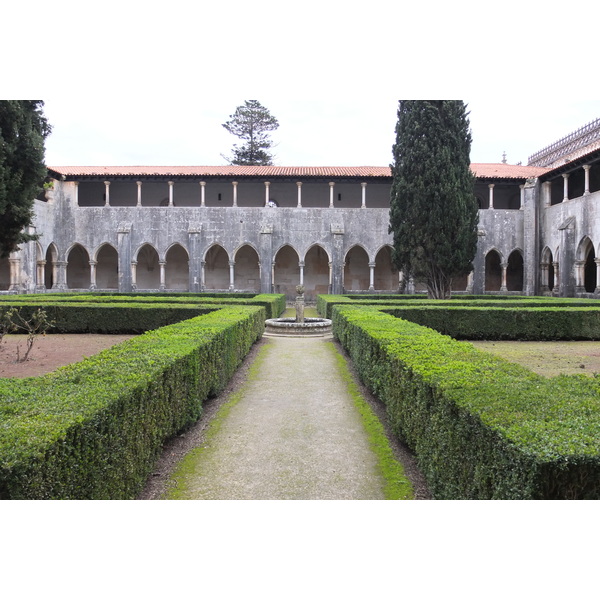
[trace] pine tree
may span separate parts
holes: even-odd
[[[394,239],[393,261],[406,278],[412,276],[416,282],[425,282],[429,298],[449,298],[453,278],[472,272],[477,245],[478,206],[474,193],[474,176],[470,169],[471,134],[465,104],[461,101],[399,101],[396,141],[393,147],[392,183],[389,230]]]
[[[237,108],[234,114],[230,116],[230,120],[222,125],[225,129],[246,142],[240,147],[233,145],[233,158],[224,157],[233,165],[273,165],[273,156],[269,151],[273,144],[267,132],[277,129],[279,124],[276,118],[271,115],[269,111],[256,100],[244,101],[244,105]]]
[[[42,112],[43,101],[29,100],[2,100],[0,104],[0,257],[6,257],[22,243],[36,238],[23,231],[33,220],[33,208],[34,200],[41,190],[47,171],[44,161],[44,142],[51,129]]]

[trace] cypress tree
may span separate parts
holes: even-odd
[[[436,101],[407,100],[399,102],[396,141],[393,147],[394,162],[391,166],[393,178],[391,193],[389,233],[393,233],[393,262],[405,276],[426,284],[429,298],[449,298],[453,278],[472,272],[477,245],[478,206],[474,193],[475,178],[470,169],[471,134],[465,104],[461,101],[440,100]]]
[[[45,148],[44,142],[51,129],[42,112],[43,102],[30,100],[2,100],[0,104],[0,257],[6,257],[11,252],[17,249],[19,243],[27,242],[37,237],[27,234],[24,230],[32,221],[34,200],[41,190],[47,171],[44,161]]]

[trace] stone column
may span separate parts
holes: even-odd
[[[60,290],[67,290],[67,265],[68,265],[67,261],[57,261],[56,264],[57,269],[56,274],[56,280],[58,281],[57,288]]]
[[[160,276],[160,281],[159,290],[161,291],[165,291],[166,287],[166,282],[165,284],[166,279],[165,274],[166,276],[166,261],[164,260],[159,260]]]
[[[297,207],[299,208],[303,207],[302,206],[301,194],[302,182],[296,182],[297,188],[297,199],[298,199],[297,203]]]
[[[584,172],[585,178],[584,192],[584,196],[589,195],[590,193],[589,187],[590,183],[589,178],[590,180],[590,171],[591,165],[587,164],[589,165],[583,165]]]
[[[37,272],[36,277],[37,283],[36,288],[36,292],[42,292],[46,290],[45,281],[45,272],[46,260],[40,260],[36,262]]]
[[[90,269],[90,290],[94,291],[97,287],[96,282],[96,269],[97,261],[91,260],[89,261]]]
[[[494,209],[494,203],[493,192],[495,184],[488,184],[489,192],[489,209]]]
[[[549,263],[544,262],[540,263],[541,287],[540,291],[542,295],[546,295],[550,292],[549,285]]]
[[[575,272],[575,293],[585,293],[584,280],[584,273],[585,261],[581,260],[577,260],[574,262]]]
[[[78,206],[78,187],[79,183],[78,181],[74,181],[73,183],[74,197],[74,206]]]
[[[329,208],[333,208],[334,206],[334,189],[335,183],[333,182],[329,182],[329,191],[330,189],[329,198]]]
[[[168,182],[169,190],[169,206],[173,206],[174,204],[174,184],[173,180]]]
[[[204,181],[199,182],[199,183],[201,187],[201,202],[200,206],[203,207],[205,207],[205,192],[206,182]]]
[[[273,289],[273,271],[272,267],[273,259],[273,250],[272,246],[273,232],[273,225],[269,224],[264,224],[260,226],[259,243],[259,263],[265,267],[260,269],[260,293],[272,293]]]
[[[366,191],[367,183],[362,181],[361,186],[362,190],[361,208],[364,209],[366,208]]]
[[[199,269],[201,260],[200,251],[200,246],[201,224],[190,224],[188,230],[189,274],[189,291],[197,293],[201,291],[201,273]]]
[[[141,195],[142,191],[142,182],[140,181],[136,181],[137,189],[137,207],[142,206],[142,199]]]
[[[299,284],[303,286],[304,284],[304,269],[305,263],[302,261],[300,261],[299,264],[299,273],[300,279]]]
[[[275,284],[276,286],[275,279],[275,268],[276,264],[274,260],[273,260],[271,264],[271,288],[270,293],[275,293]]]
[[[59,283],[58,279],[59,275],[58,261],[54,261],[51,263],[52,271],[52,280],[53,282],[52,289],[58,289],[59,287]]]
[[[500,264],[502,270],[501,279],[501,286],[500,291],[503,292],[509,291],[507,289],[507,270],[508,264],[504,262]]]
[[[524,209],[524,200],[525,190],[525,186],[526,185],[522,184],[520,186],[519,184],[520,192],[520,204],[519,209],[522,210]]]
[[[600,258],[595,258],[594,261],[596,265],[596,281],[597,279],[596,286],[594,293],[596,295],[600,294]]]
[[[553,288],[552,293],[554,296],[558,296],[560,293],[560,279],[559,262],[553,262],[554,272],[554,284]]]
[[[369,265],[369,291],[374,291],[374,275],[376,264],[375,262],[369,262],[368,267]]]
[[[131,287],[133,291],[137,290],[137,261],[131,261]]]
[[[265,207],[267,207],[269,203],[269,192],[270,182],[266,181],[264,182],[265,188]]]
[[[201,292],[205,292],[205,269],[206,261],[202,260],[200,264],[201,264]]]
[[[234,270],[235,265],[235,261],[231,260],[229,262],[229,292],[233,292],[235,288],[235,268]]]
[[[564,174],[562,175],[563,179],[563,202],[565,202],[569,200],[569,193],[568,182],[569,174]]]
[[[10,278],[10,282],[9,291],[13,291],[17,292],[20,291],[20,279],[19,275],[21,267],[21,260],[17,256],[13,254],[13,256],[9,257]]]
[[[119,292],[128,292],[132,291],[132,283],[136,283],[132,279],[132,275],[131,240],[130,234],[131,230],[131,224],[122,223],[119,227],[117,231],[118,249],[118,286]]]
[[[109,197],[109,192],[110,184],[109,180],[104,182],[105,186],[105,206],[110,206]]]
[[[232,183],[233,189],[233,206],[236,207],[237,207],[237,187],[238,183],[237,181],[233,181]]]
[[[548,207],[551,206],[551,182],[547,181],[542,184],[543,192],[543,203],[544,207]]]

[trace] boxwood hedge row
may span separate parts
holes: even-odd
[[[204,306],[214,304],[221,306],[229,305],[244,306],[264,306],[266,313],[266,318],[274,318],[279,316],[286,308],[285,294],[253,294],[231,293],[226,294],[192,293],[161,293],[157,294],[147,293],[66,293],[27,294],[23,295],[0,295],[0,310],[5,306],[24,306],[33,304],[47,306],[65,303],[77,304],[82,303],[89,305],[124,304],[134,303],[140,305],[144,304],[153,305],[166,305],[170,307],[183,306],[191,307],[200,305]]]
[[[441,499],[525,499],[600,498],[600,400],[598,380],[581,376],[563,376],[548,380],[526,369],[474,348],[472,344],[455,340],[430,329],[384,313],[372,307],[355,307],[338,305],[332,310],[334,333],[351,357],[362,380],[385,403],[391,427],[414,451],[434,497]]]
[[[264,329],[265,311],[263,307],[238,307],[224,308],[146,333],[96,355],[42,377],[25,379],[0,379],[0,499],[123,499],[135,497],[141,489],[165,440],[197,420],[201,413],[203,401],[223,388],[253,343],[261,336]]]

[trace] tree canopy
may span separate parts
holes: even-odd
[[[240,146],[234,145],[232,151],[234,157],[226,159],[233,165],[273,165],[273,156],[269,151],[273,144],[268,132],[277,129],[279,124],[276,118],[270,114],[269,110],[263,106],[256,100],[247,100],[242,106],[238,106],[234,114],[230,116],[230,120],[222,125],[225,129],[242,140],[244,144]]]
[[[399,102],[396,141],[393,147],[394,162],[391,166],[393,178],[390,208],[390,231],[394,239],[393,262],[406,276],[427,284],[429,298],[449,298],[453,278],[472,272],[477,245],[478,206],[474,193],[475,178],[470,169],[471,133],[465,104],[461,101],[442,100],[436,101],[406,100]]]
[[[42,110],[43,102],[36,100],[1,100],[0,105],[0,257],[5,257],[18,248],[18,244],[36,239],[23,230],[32,222],[34,200],[41,190],[47,171],[44,161],[45,148],[44,143],[51,130]]]

